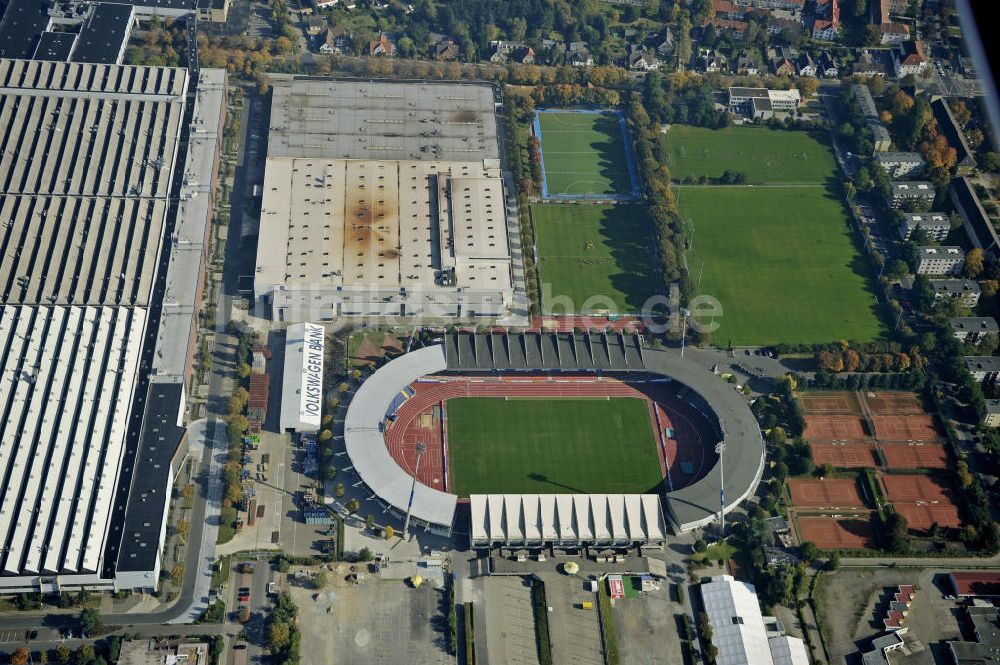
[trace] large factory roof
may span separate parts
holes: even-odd
[[[275,75],[273,79],[273,97],[268,150],[268,157],[302,157],[340,159],[424,160],[468,162],[499,158],[495,112],[495,89],[485,84],[346,81]]]
[[[0,306],[0,459],[4,462],[0,478],[0,555],[3,575],[29,575],[43,573],[94,573],[100,570],[114,504],[124,499],[115,496],[128,434],[128,420],[136,386],[146,314],[143,308],[79,307],[37,307]]]
[[[0,60],[0,125],[8,129],[0,137],[0,215],[0,246],[5,256],[0,265],[0,297],[6,303],[148,305],[158,248],[168,207],[168,193],[183,112],[184,71],[179,69],[26,61]]]
[[[458,282],[464,287],[503,290],[511,288],[510,258],[499,168],[479,162],[367,161],[269,158],[265,175],[255,288],[262,295],[278,285],[408,288],[434,288],[439,269],[456,266]]]
[[[134,7],[130,4],[112,3],[102,2],[93,7],[80,29],[79,39],[71,58],[73,62],[86,63],[118,64],[123,55],[134,18]]]

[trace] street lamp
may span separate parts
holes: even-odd
[[[417,442],[416,447],[416,461],[406,514],[403,527],[404,538],[408,532],[408,528],[410,520],[412,507],[419,468],[420,460],[422,455],[426,450],[426,445],[422,442]]]
[[[690,314],[690,310],[685,308],[681,308],[682,320],[682,337],[681,352],[680,354],[683,359],[686,343],[686,335],[687,319]]]
[[[724,467],[723,454],[726,448],[726,445],[724,441],[719,441],[716,445],[714,449],[719,456],[720,472],[720,511],[721,537],[725,537],[724,498]]]

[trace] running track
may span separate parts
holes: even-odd
[[[520,375],[497,377],[438,376],[410,384],[416,393],[398,409],[395,421],[386,429],[385,440],[391,456],[409,475],[414,475],[417,442],[425,443],[427,449],[421,459],[417,479],[428,487],[450,492],[451,482],[447,465],[447,421],[439,417],[446,400],[458,397],[631,397],[644,399],[649,407],[651,420],[656,432],[661,469],[668,484],[667,489],[679,489],[699,479],[706,468],[711,427],[704,417],[675,394],[675,384],[653,383],[626,383],[613,379],[531,376]],[[667,428],[673,428],[673,439],[666,436]],[[681,465],[691,468],[692,473],[684,474]]]

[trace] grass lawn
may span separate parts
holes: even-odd
[[[530,207],[536,240],[541,284],[550,286],[552,296],[568,296],[577,314],[589,314],[607,309],[613,305],[621,313],[639,312],[649,297],[663,291],[656,272],[656,260],[649,242],[651,223],[644,207],[638,205],[538,204]],[[564,308],[543,298],[542,306],[544,313],[565,313]],[[603,296],[598,300],[586,303],[593,296]]]
[[[549,195],[609,194],[614,195],[628,195],[633,193],[627,167],[625,141],[621,131],[619,118],[616,114],[606,113],[540,112],[539,116],[542,156],[547,186]]]
[[[636,398],[534,398],[512,399],[476,397],[450,399],[447,404],[448,453],[454,492],[461,496],[477,493],[643,493],[655,489],[663,479],[646,401]]]
[[[223,544],[232,540],[236,533],[235,524],[237,516],[237,511],[234,507],[222,506],[220,513],[220,521],[217,536],[217,544]]]
[[[817,132],[791,131],[759,127],[731,127],[717,130],[674,124],[663,139],[667,142],[671,175],[676,181],[691,176],[719,177],[726,170],[744,172],[751,183],[825,183],[835,172],[836,164],[826,135]]]
[[[693,247],[687,254],[688,267],[698,293],[716,297],[721,303],[724,315],[715,321],[721,326],[711,335],[715,345],[762,345],[778,343],[819,343],[842,339],[869,341],[880,337],[885,330],[879,317],[868,265],[855,249],[842,203],[822,187],[678,187],[680,213],[693,227]]]

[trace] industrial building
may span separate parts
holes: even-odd
[[[203,163],[212,169],[218,142],[208,139],[180,149],[206,116],[217,133],[222,112],[224,71],[202,71],[206,92],[191,98],[188,73],[183,69],[0,59],[0,117],[7,130],[0,138],[5,157],[0,164],[0,243],[6,256],[0,271],[0,461],[0,592],[40,591],[47,593],[79,589],[154,589],[158,584],[170,489],[176,467],[185,451],[185,384],[195,344],[182,328],[162,330],[174,311],[185,310],[190,330],[199,294],[204,264],[178,261],[178,246],[202,245],[212,197],[204,196],[202,225],[182,201],[192,194],[179,187],[179,159],[185,158],[184,173],[196,178]]]
[[[502,319],[511,312],[514,287],[509,240],[513,222],[508,220],[497,143],[494,89],[487,85],[353,82],[279,77],[275,79],[254,284],[255,301],[279,321],[327,321],[340,317],[418,317],[434,319]]]

